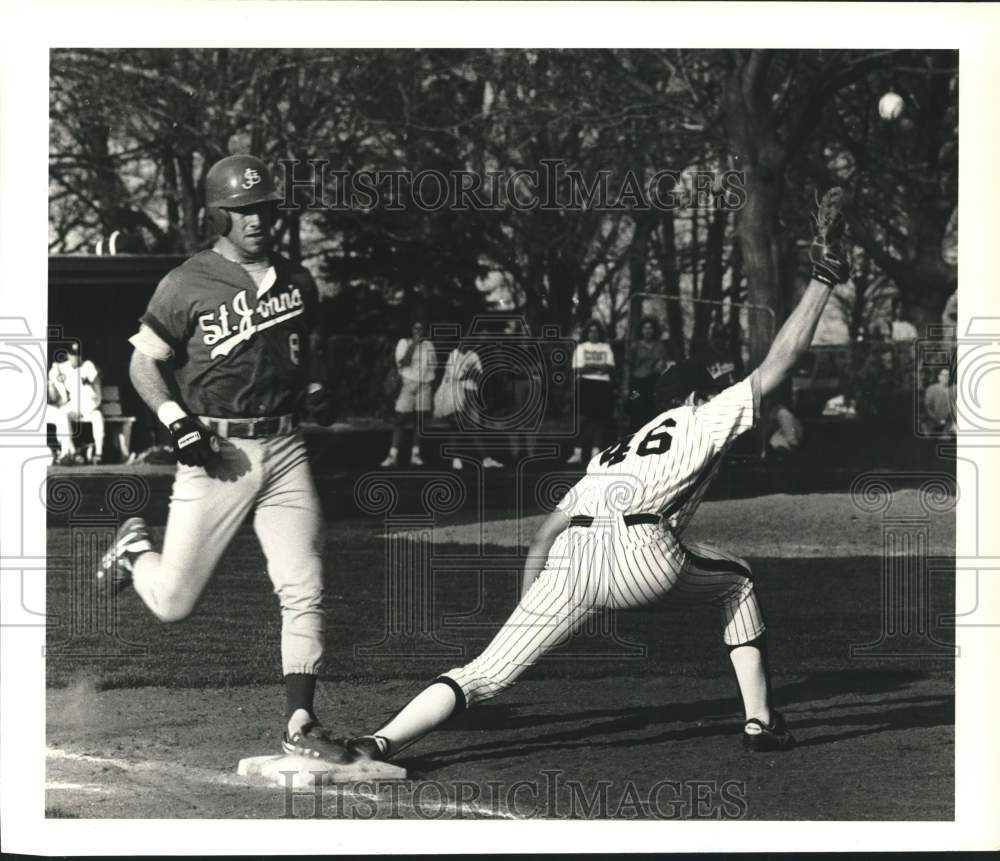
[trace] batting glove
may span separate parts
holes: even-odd
[[[324,426],[328,426],[334,421],[336,414],[333,398],[326,386],[307,393],[305,399],[305,415],[308,421]]]
[[[189,466],[204,466],[217,458],[220,450],[218,439],[202,426],[196,418],[191,416],[185,416],[169,424],[168,428],[173,448],[178,461],[182,464]]]

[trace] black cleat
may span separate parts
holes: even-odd
[[[286,730],[282,735],[282,749],[287,754],[297,755],[334,764],[347,764],[356,758],[349,753],[344,739],[334,737],[316,722],[305,724],[302,729],[290,737]]]
[[[745,724],[742,740],[744,749],[750,752],[767,752],[788,750],[796,744],[794,738],[787,729],[783,718],[779,713],[772,711],[772,719],[770,725],[766,725],[761,721],[755,718],[748,720]]]
[[[105,555],[95,576],[100,587],[117,590],[131,583],[134,560],[139,554],[153,550],[147,525],[142,517],[133,517],[125,521],[118,530],[114,545]]]
[[[365,735],[348,739],[346,743],[348,751],[354,755],[356,759],[362,759],[376,761],[387,761],[389,746],[387,739],[373,735]],[[384,749],[379,743],[379,738],[381,738],[385,745]]]

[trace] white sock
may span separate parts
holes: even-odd
[[[455,691],[447,684],[440,682],[434,682],[426,688],[407,704],[402,710],[383,727],[376,731],[375,735],[386,739],[390,744],[392,753],[396,753],[425,735],[443,723],[454,713],[457,702]]]
[[[772,718],[769,707],[766,671],[761,650],[757,646],[748,644],[733,648],[730,652],[730,658],[734,668],[744,705],[746,720],[756,718],[766,725],[770,723]]]

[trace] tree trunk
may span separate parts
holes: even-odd
[[[583,322],[590,310],[586,305],[586,285],[577,285],[574,273],[568,270],[560,250],[552,249],[545,256],[545,271],[549,294],[549,307],[551,320],[558,325],[563,337],[571,337],[577,322]],[[574,293],[585,301],[574,309]]]
[[[84,149],[85,157],[92,166],[95,180],[96,208],[100,219],[103,235],[107,237],[120,226],[116,221],[116,217],[126,196],[122,194],[121,185],[109,147],[110,130],[106,125],[88,119],[80,122],[80,139],[85,142]]]
[[[748,347],[751,367],[756,367],[766,355],[777,324],[784,320],[784,294],[781,283],[780,247],[775,234],[783,181],[784,152],[775,132],[771,101],[766,86],[767,75],[773,56],[772,52],[755,50],[741,56],[733,63],[725,91],[726,123],[733,162],[742,170],[745,178],[746,202],[738,217],[737,228],[747,280],[749,304],[769,309],[774,314],[752,307],[748,313]]]
[[[722,299],[722,283],[724,271],[723,250],[726,220],[728,216],[728,210],[720,208],[715,210],[709,222],[704,253],[705,258],[700,296],[701,302],[696,303],[691,349],[692,354],[697,355],[707,347],[709,339],[709,333],[712,321],[719,309],[718,303]]]
[[[197,199],[193,171],[193,159],[190,153],[177,156],[178,177],[180,181],[182,197],[181,204],[183,215],[182,232],[185,253],[192,254],[199,248],[201,240],[197,214],[200,208]]]
[[[693,208],[691,212],[691,232],[689,249],[690,255],[691,293],[693,300],[700,298],[701,287],[699,276],[699,267],[701,258],[699,209]],[[696,301],[693,305],[695,309],[698,307]]]
[[[745,364],[743,358],[742,343],[741,306],[745,300],[745,291],[743,287],[744,277],[740,244],[737,240],[733,246],[733,251],[730,262],[731,276],[729,318],[727,322],[728,330],[728,344],[729,354],[736,365],[739,376],[743,376],[745,372]]]
[[[738,229],[747,279],[749,303],[755,307],[748,310],[748,343],[750,366],[757,367],[766,355],[777,328],[785,318],[785,306],[782,273],[781,248],[776,229],[778,204],[780,197],[780,178],[769,176],[756,175],[750,180],[751,189],[745,207],[740,214]]]
[[[685,357],[684,321],[683,311],[680,301],[680,274],[677,258],[674,213],[672,209],[665,209],[660,215],[658,254],[663,278],[663,291],[667,298],[666,310],[671,358],[677,362]]]
[[[288,221],[288,242],[287,246],[289,259],[296,263],[301,263],[302,256],[300,226],[300,216],[298,212],[294,212],[287,215]]]
[[[651,209],[637,214],[634,218],[634,233],[628,252],[629,290],[630,295],[645,292],[646,288],[646,275],[650,235],[654,226]]]

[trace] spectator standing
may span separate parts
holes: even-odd
[[[413,322],[410,338],[401,338],[395,349],[395,360],[401,379],[400,390],[394,407],[395,417],[393,434],[389,453],[380,465],[384,468],[397,466],[399,449],[405,429],[412,429],[413,435],[410,464],[417,467],[423,465],[420,449],[420,428],[432,409],[433,393],[433,383],[435,378],[436,358],[434,344],[425,337],[425,326],[421,321]]]
[[[534,452],[534,437],[541,428],[535,424],[536,408],[545,409],[532,394],[542,392],[542,372],[541,355],[531,348],[509,351],[510,382],[511,381],[507,415],[519,417],[523,420],[513,424],[509,443],[511,452],[516,460],[523,454],[531,458]],[[530,328],[525,320],[510,320],[506,327],[505,336],[514,337],[521,346],[526,346],[526,341],[530,340]]]
[[[566,464],[582,464],[584,447],[590,445],[591,458],[596,456],[602,448],[607,428],[611,421],[613,406],[611,375],[615,363],[612,349],[606,338],[603,325],[598,320],[592,320],[584,328],[584,339],[578,345],[573,355],[572,366],[579,381],[579,411],[581,427],[580,440]]]
[[[904,342],[916,340],[918,336],[917,328],[910,322],[903,318],[901,306],[897,303],[894,308],[893,319],[891,325],[891,339],[895,342]]]
[[[768,440],[768,454],[780,458],[784,458],[794,454],[798,451],[804,437],[804,426],[793,413],[783,404],[777,403],[769,412],[766,425],[766,432]]]
[[[72,449],[72,443],[66,448],[62,445],[67,437],[68,420],[90,423],[92,429],[94,448],[92,462],[98,464],[102,462],[103,447],[105,434],[104,417],[100,410],[102,399],[100,371],[91,360],[82,360],[79,345],[73,344],[68,347],[65,360],[53,362],[48,375],[49,398],[67,420],[66,424],[57,424],[57,437],[62,434],[65,439],[60,441],[63,457]]]
[[[927,417],[924,422],[924,432],[931,434],[955,434],[954,401],[954,393],[952,388],[949,384],[950,374],[948,368],[942,368],[938,373],[936,381],[925,389],[924,401]]]
[[[485,469],[500,468],[504,465],[488,455],[476,428],[479,424],[482,410],[482,394],[480,390],[483,368],[479,355],[465,344],[460,344],[448,356],[442,381],[434,400],[434,417],[447,419],[452,429],[452,441],[456,446],[463,439],[472,439]],[[463,461],[455,456],[452,460],[452,468],[458,470],[463,469]]]
[[[673,363],[669,361],[667,346],[661,339],[661,332],[659,322],[654,317],[645,317],[640,324],[639,339],[631,345],[629,356],[629,391],[627,405],[631,428],[638,428],[653,418],[656,414],[654,395],[656,381],[661,373]]]
[[[956,336],[958,327],[958,300],[957,291],[951,294],[948,299],[943,310],[941,320],[942,325],[949,328],[950,332],[950,337],[954,338]]]

